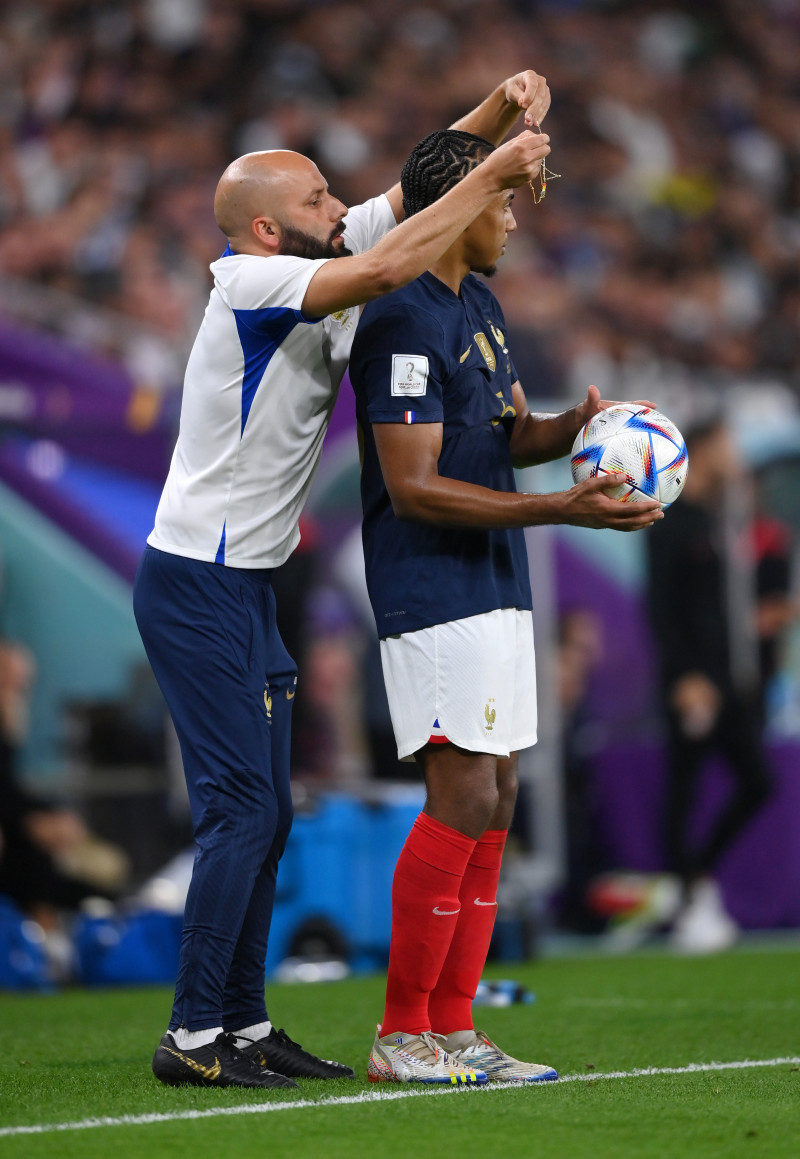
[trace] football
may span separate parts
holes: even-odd
[[[602,474],[621,473],[626,476],[626,482],[608,490],[609,496],[624,502],[634,502],[656,499],[664,509],[677,499],[683,489],[688,468],[688,456],[683,438],[674,423],[654,408],[626,402],[598,412],[580,431],[572,448],[571,466],[574,483],[579,483]]]

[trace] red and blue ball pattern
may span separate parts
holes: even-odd
[[[620,473],[625,475],[625,482],[608,490],[609,496],[623,502],[637,502],[656,499],[664,509],[677,499],[684,485],[688,468],[688,456],[683,438],[674,423],[656,409],[625,402],[599,412],[580,431],[573,445],[571,463],[573,481],[578,483],[603,474]]]

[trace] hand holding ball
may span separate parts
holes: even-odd
[[[623,502],[658,501],[663,510],[681,495],[688,468],[688,457],[684,440],[674,423],[655,409],[633,403],[623,403],[601,410],[588,421],[578,434],[572,449],[571,466],[573,479],[576,484],[600,475],[618,473],[625,475],[625,483],[607,489],[608,496]]]

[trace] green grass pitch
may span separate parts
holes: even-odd
[[[366,1084],[365,1069],[375,1021],[380,1016],[384,979],[377,976],[321,985],[269,987],[270,1011],[277,1024],[313,1051],[351,1063],[359,1075],[358,1081],[304,1082],[298,1094],[163,1088],[153,1077],[148,1064],[169,1012],[170,996],[165,990],[69,991],[49,997],[0,994],[0,1155],[129,1159],[191,1156],[358,1159],[373,1155],[383,1159],[412,1155],[560,1159],[687,1159],[800,1156],[800,1062],[791,1061],[800,1055],[800,949],[745,947],[718,957],[690,961],[654,951],[630,956],[548,959],[518,967],[493,968],[489,975],[515,977],[537,993],[535,1005],[476,1010],[476,1022],[513,1054],[554,1064],[569,1081],[526,1088],[408,1094],[421,1088]],[[211,1111],[209,1116],[20,1134],[8,1128],[130,1116],[163,1115]],[[765,1067],[605,1077],[642,1068],[685,1068],[689,1064],[788,1059]],[[395,1095],[378,1101],[342,1102],[363,1092]]]

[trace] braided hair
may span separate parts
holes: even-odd
[[[404,211],[408,217],[428,207],[450,190],[495,149],[491,142],[479,136],[453,129],[434,131],[415,146],[403,167],[401,178]]]

